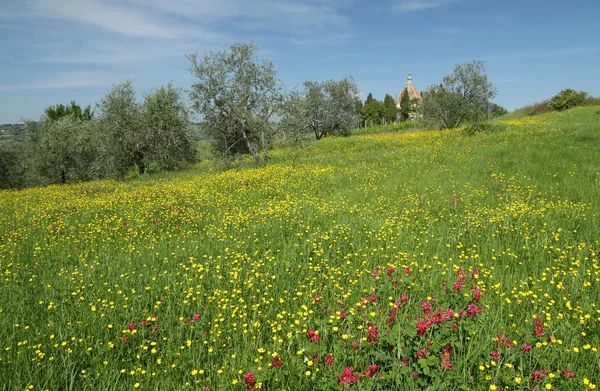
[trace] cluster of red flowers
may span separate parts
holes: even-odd
[[[378,265],[373,271],[371,274],[371,276],[375,278],[379,276],[380,271],[380,267]]]
[[[498,348],[504,345],[505,346],[509,349],[513,347],[514,346],[514,342],[511,340],[507,338],[502,334],[499,334],[497,337],[496,344],[496,348]]]
[[[542,381],[544,378],[548,376],[549,372],[549,370],[545,368],[541,368],[540,370],[533,371],[531,375],[532,379],[532,389],[535,389],[538,383]]]
[[[540,337],[544,336],[544,334],[545,330],[541,320],[538,316],[534,321],[535,325],[534,334],[536,337]]]
[[[454,284],[453,288],[455,292],[459,292],[461,290],[466,279],[463,269],[459,267],[456,273],[458,277]]]
[[[397,310],[394,308],[393,307],[390,311],[389,317],[387,318],[385,323],[386,323],[387,326],[391,326],[393,323],[397,318]]]
[[[314,329],[309,329],[308,331],[308,335],[311,341],[319,343],[321,340],[320,336],[316,333]]]
[[[453,319],[455,314],[452,309],[448,309],[444,311],[438,308],[432,315],[429,306],[424,315],[429,316],[423,321],[417,322],[416,326],[418,335],[421,336],[427,332],[428,328],[435,324],[441,324],[444,320],[448,321]],[[425,302],[430,303],[426,299],[421,305],[422,307]]]
[[[447,345],[442,351],[440,363],[442,369],[447,371],[452,369],[452,364],[450,360],[451,355],[453,350],[451,346]]]
[[[191,317],[188,317],[186,321],[185,322],[185,326],[189,326],[191,323],[196,322],[201,320],[201,316],[198,312]]]
[[[482,306],[478,306],[472,303],[470,303],[467,307],[467,316],[469,317],[473,317],[482,312],[483,311],[483,307]]]
[[[378,329],[377,325],[373,324],[371,324],[368,329],[367,335],[368,341],[368,342],[373,344],[377,342],[378,333]]]
[[[283,366],[282,365],[282,363],[279,357],[280,356],[275,356],[272,360],[270,364],[271,368],[275,368]]]
[[[365,371],[365,375],[368,377],[372,377],[375,376],[379,368],[377,364],[371,364],[369,367],[369,369]]]
[[[479,286],[475,286],[472,290],[472,292],[473,298],[475,302],[479,302],[479,301],[481,297],[481,292],[478,287]]]
[[[341,375],[337,377],[337,380],[340,385],[345,386],[347,385],[350,386],[361,379],[361,375],[355,372],[354,371],[352,367],[345,367]]]
[[[424,348],[416,352],[416,355],[417,359],[422,359],[427,357],[430,355],[430,351],[428,349]]]
[[[567,378],[572,379],[574,376],[573,372],[569,369],[567,368],[562,372],[562,376],[563,378]]]
[[[388,266],[387,270],[387,274],[390,278],[391,277],[395,270],[396,269],[392,266]]]
[[[334,360],[333,356],[330,354],[328,354],[325,358],[325,366],[329,366],[333,364]]]
[[[243,376],[243,380],[246,385],[248,390],[254,390],[256,382],[255,377],[253,372],[248,372]]]
[[[520,349],[521,351],[526,352],[530,352],[532,348],[532,346],[531,345],[527,343],[523,343]]]

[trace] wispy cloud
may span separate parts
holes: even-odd
[[[439,27],[441,28],[436,28],[432,30],[434,33],[438,33],[448,35],[455,35],[453,36],[459,35],[463,32],[463,28],[449,27]]]
[[[62,77],[51,80],[46,80],[16,84],[0,85],[0,92],[18,91],[37,90],[52,89],[75,88],[98,86],[109,86],[112,82],[98,74],[86,73],[76,73],[78,74],[63,75]]]
[[[457,3],[461,0],[400,0],[392,5],[392,11],[398,13],[404,13],[416,11],[420,11],[437,8],[450,5],[451,4]]]
[[[508,59],[525,59],[530,58],[553,57],[562,56],[585,55],[600,53],[600,46],[592,46],[588,47],[577,47],[563,48],[522,51],[517,51],[491,54],[483,57],[487,60]]]
[[[171,27],[154,19],[152,15],[146,14],[130,7],[125,7],[118,3],[103,2],[96,0],[65,0],[57,2],[37,1],[34,10],[43,16],[57,19],[68,20],[85,24],[90,24],[115,33],[136,37],[175,38],[180,35],[180,30]]]
[[[334,34],[328,36],[322,37],[300,38],[291,38],[290,42],[296,45],[327,46],[334,46],[346,44],[353,36],[352,34]]]

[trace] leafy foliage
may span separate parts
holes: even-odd
[[[193,107],[202,117],[215,141],[215,150],[227,165],[229,155],[241,153],[250,153],[257,164],[262,159],[268,159],[268,148],[274,135],[273,118],[279,109],[282,98],[280,82],[277,78],[277,70],[273,63],[267,60],[260,62],[257,57],[258,46],[251,42],[234,44],[230,49],[201,55],[197,53],[186,55],[192,64],[190,70],[197,80],[192,86],[190,96],[193,102]]]
[[[548,108],[553,111],[560,111],[572,108],[581,105],[585,103],[587,97],[587,93],[582,91],[578,92],[572,89],[568,88],[564,89],[550,99],[548,103]]]
[[[494,103],[492,103],[491,108],[491,114],[492,118],[496,118],[507,114],[509,112],[504,107],[498,104]]]
[[[410,111],[410,101],[408,92],[405,88],[402,93],[401,95],[400,106],[400,121],[406,121],[409,119]]]
[[[494,88],[488,80],[485,71],[484,63],[480,61],[471,61],[473,62],[456,65],[453,73],[444,77],[443,82],[439,85],[430,86],[424,95],[423,108],[422,106],[424,120],[431,125],[443,128],[451,128],[460,126],[463,122],[479,122],[488,118],[488,106],[497,93]]]
[[[384,110],[381,103],[377,99],[373,98],[372,93],[369,93],[362,108],[361,113],[361,120],[368,125],[376,125],[381,124],[384,114]]]
[[[94,114],[93,113],[90,105],[89,105],[83,109],[72,100],[68,105],[59,104],[47,107],[44,111],[46,118],[51,121],[56,121],[65,117],[72,117],[84,121],[88,121],[92,119]]]
[[[338,81],[331,80],[323,82],[308,81],[304,83],[304,91],[293,91],[287,95],[283,106],[280,127],[285,133],[297,139],[303,138],[307,134],[313,134],[317,140],[327,136],[337,135],[346,136],[356,126],[357,116],[356,112],[357,106],[358,87],[350,76]]]
[[[189,113],[178,91],[169,84],[166,88],[162,87],[145,97],[141,113],[143,121],[142,134],[138,136],[145,141],[144,165],[148,167],[154,165],[163,170],[178,170],[187,164],[195,161],[196,151],[193,142],[190,127]]]
[[[396,104],[394,98],[390,95],[386,93],[382,106],[383,117],[386,123],[392,123],[396,121],[397,115],[397,109]]]

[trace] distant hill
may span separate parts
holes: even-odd
[[[6,141],[10,140],[23,141],[24,137],[25,124],[4,124],[0,126],[0,141]]]

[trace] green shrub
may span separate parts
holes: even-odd
[[[561,90],[558,94],[551,98],[550,102],[548,104],[548,108],[553,111],[560,111],[572,108],[581,105],[585,102],[587,97],[587,93],[582,91],[578,92],[572,89],[569,88]]]
[[[496,132],[505,129],[505,126],[502,124],[490,122],[480,122],[474,123],[468,125],[463,128],[463,131],[468,135],[475,135],[481,133],[487,133]]]

